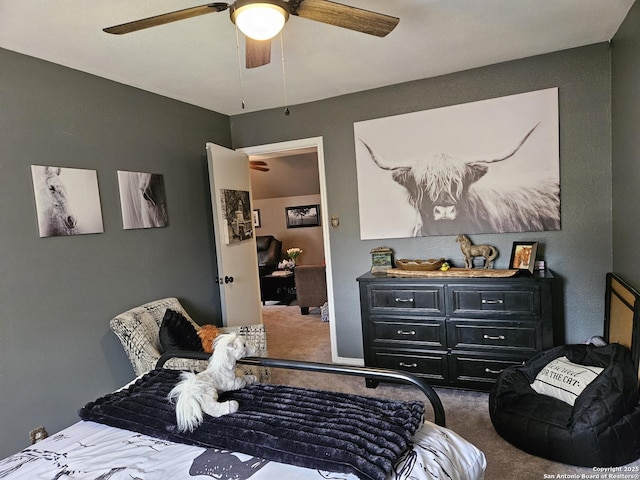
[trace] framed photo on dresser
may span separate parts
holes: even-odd
[[[513,245],[509,267],[511,269],[527,271],[532,274],[534,270],[536,258],[538,243],[536,242],[514,242]]]

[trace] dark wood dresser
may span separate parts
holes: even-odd
[[[553,346],[552,315],[552,289],[553,275],[548,271],[540,271],[531,276],[519,276],[503,278],[403,278],[367,273],[357,278],[359,283],[365,366],[404,370],[425,378],[430,384],[483,390],[489,390],[500,372],[507,366],[520,363],[541,351]],[[375,387],[377,382],[367,379],[367,386]]]

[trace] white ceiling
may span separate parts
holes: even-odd
[[[341,0],[342,3],[399,17],[401,22],[387,38],[379,38],[292,16],[282,32],[288,103],[292,105],[501,62],[610,40],[635,0]],[[235,30],[227,12],[206,15],[120,36],[105,34],[102,28],[146,17],[203,4],[195,0],[0,0],[0,47],[56,63],[228,115],[285,106],[280,41],[273,41],[272,64],[251,70],[239,69]],[[246,108],[240,107],[244,95]]]
[[[312,152],[304,151],[289,151],[273,156],[251,156],[251,160],[264,160],[267,164],[270,171],[264,172],[250,169],[252,190],[252,199],[257,200],[274,198],[320,194],[319,171],[317,153],[314,148]]]

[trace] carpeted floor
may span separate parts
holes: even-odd
[[[484,452],[488,463],[485,480],[533,480],[547,478],[596,478],[588,476],[597,474],[593,469],[570,466],[532,456],[510,445],[496,433],[489,418],[487,393],[445,388],[436,388],[445,409],[448,427],[460,434]],[[263,307],[263,319],[267,333],[267,344],[270,357],[331,363],[331,356],[329,334],[329,324],[321,321],[319,309],[312,309],[309,315],[302,316],[297,306],[272,305]],[[366,388],[363,378],[273,369],[273,382],[283,384],[399,399],[425,398],[415,387],[389,384],[382,384],[376,389]],[[630,479],[640,480],[640,472],[627,472],[635,476]],[[640,460],[629,465],[633,467],[640,467]]]

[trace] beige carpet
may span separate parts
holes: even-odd
[[[484,451],[488,465],[485,480],[533,480],[547,478],[586,478],[597,473],[590,468],[576,467],[553,462],[527,454],[507,443],[495,431],[490,420],[488,410],[488,393],[445,388],[436,388],[446,411],[447,426]],[[319,310],[312,310],[308,316],[301,316],[299,307],[275,305],[263,307],[263,318],[267,333],[267,341],[269,357],[331,363],[329,332],[329,324],[321,321]],[[382,384],[376,389],[366,388],[363,379],[354,377],[273,369],[273,382],[283,384],[399,399],[427,399],[413,386]],[[640,468],[640,460],[629,465]],[[427,408],[427,418],[433,419],[431,411]],[[640,473],[635,472],[635,476],[630,478],[640,480]]]

